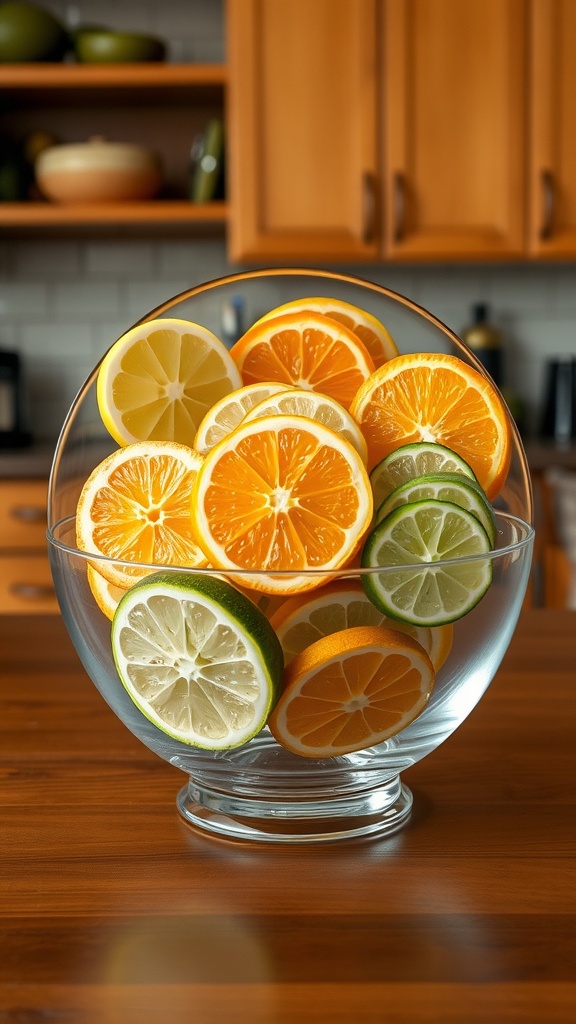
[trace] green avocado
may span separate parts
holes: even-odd
[[[69,47],[68,34],[59,21],[48,11],[33,4],[21,2],[0,2],[0,63],[19,62],[60,61]]]

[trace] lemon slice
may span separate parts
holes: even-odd
[[[240,387],[242,383],[239,372],[225,345],[208,329],[184,320],[165,318],[148,321],[132,328],[112,345],[101,363],[97,381],[97,402],[105,427],[120,446],[142,440],[176,441],[191,446],[199,424],[209,408],[225,395]]]
[[[159,572],[132,587],[119,602],[112,624],[112,650],[120,679],[136,706],[162,732],[184,743],[211,750],[221,750],[241,746],[261,730],[280,693],[283,661],[280,644],[267,619],[252,602],[223,579],[196,574]]]
[[[416,477],[438,472],[455,472],[460,473],[472,479],[476,479],[473,471],[463,458],[446,446],[433,442],[413,442],[399,447],[378,463],[371,471],[370,478],[374,496],[375,507],[378,508],[387,496],[397,487]]]
[[[492,580],[491,558],[468,558],[489,553],[491,546],[490,538],[477,518],[470,512],[450,502],[428,499],[399,506],[375,527],[365,543],[362,555],[362,567],[387,567],[394,570],[384,573],[363,574],[362,582],[370,599],[386,614],[401,621],[419,625],[435,626],[455,621],[471,610],[485,594]]]
[[[321,638],[347,628],[359,626],[387,626],[412,636],[422,646],[429,656],[437,672],[448,656],[452,647],[453,627],[449,625],[434,627],[413,625],[392,620],[377,608],[368,597],[359,579],[342,579],[328,584],[311,594],[297,595],[284,601],[269,619],[282,645],[286,666],[307,647]]]
[[[262,382],[245,386],[226,395],[210,408],[200,423],[193,444],[194,449],[201,454],[205,454],[216,444],[236,428],[253,407],[276,393],[289,390],[289,385],[276,382]]]
[[[452,502],[466,509],[476,516],[487,532],[493,547],[496,536],[496,522],[492,508],[479,484],[475,481],[458,473],[438,473],[417,477],[393,490],[379,507],[376,514],[376,522],[380,522],[395,508],[401,505],[429,498]]]
[[[285,388],[282,392],[278,392],[265,398],[247,412],[244,418],[244,423],[270,415],[298,415],[316,420],[340,434],[357,450],[365,465],[367,461],[367,446],[360,429],[348,411],[340,403],[326,395],[305,389],[295,388]]]

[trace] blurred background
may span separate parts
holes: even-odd
[[[560,487],[570,515],[576,518],[572,471],[576,465],[576,97],[572,83],[576,49],[576,4],[569,0],[216,0],[45,0],[37,4],[0,3],[0,469],[2,479],[46,480],[53,445],[74,395],[97,360],[120,334],[166,299],[205,280],[264,264],[335,267],[383,284],[425,307],[473,346],[500,384],[526,441],[542,510]],[[252,311],[221,310],[223,334],[232,342]],[[108,174],[110,195],[96,194]]]

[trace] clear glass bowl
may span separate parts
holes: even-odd
[[[466,719],[489,685],[508,646],[520,612],[529,577],[533,541],[531,484],[525,453],[514,425],[512,460],[507,480],[495,504],[498,531],[497,548],[488,555],[493,567],[493,581],[486,595],[472,611],[455,623],[452,652],[438,672],[430,701],[418,718],[396,736],[376,746],[343,756],[312,760],[291,753],[276,742],[266,727],[244,746],[213,753],[176,741],[157,729],[134,705],[116,673],[110,642],[110,622],[98,608],[87,583],[87,556],[75,546],[75,511],[81,488],[96,464],[118,447],[102,425],[96,402],[97,366],[81,389],[68,414],[55,453],[49,488],[48,539],[53,576],[64,620],[85,669],[115,714],[150,749],[189,776],[178,797],[178,808],[186,821],[211,833],[230,838],[278,842],[311,842],[393,833],[407,823],[413,799],[400,774],[439,746]],[[149,313],[142,321],[168,315],[203,324],[220,337],[223,305],[242,303],[246,327],[274,307],[289,300],[318,295],[339,297],[370,312],[388,327],[401,353],[435,351],[455,354],[482,372],[482,367],[461,341],[436,318],[407,299],[380,286],[343,274],[309,270],[272,269],[242,273],[191,288]],[[357,568],[332,573],[333,579],[359,578]]]

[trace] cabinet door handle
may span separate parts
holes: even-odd
[[[546,240],[552,236],[553,229],[555,197],[554,179],[551,171],[546,169],[541,171],[541,176],[543,203],[543,217],[540,232],[540,240]]]
[[[363,173],[362,184],[362,207],[363,211],[362,222],[362,242],[367,245],[374,241],[376,230],[376,185],[374,173],[367,171]]]
[[[405,231],[405,180],[404,175],[400,172],[395,172],[393,178],[393,238],[395,242],[399,242],[403,239]]]
[[[10,510],[10,516],[19,522],[29,524],[40,523],[46,522],[47,513],[45,507],[30,505],[22,505],[20,506],[13,506]]]
[[[15,582],[10,587],[10,592],[13,596],[26,601],[32,601],[50,599],[55,597],[55,591],[53,587],[47,584],[46,585],[21,582]]]

